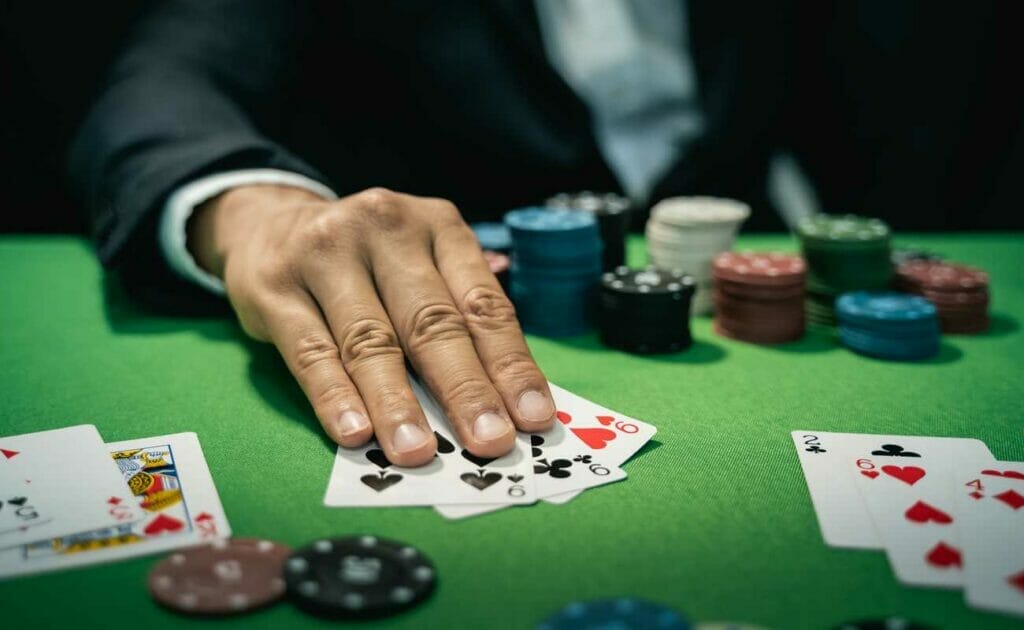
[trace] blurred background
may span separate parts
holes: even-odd
[[[775,194],[781,205],[892,218],[897,230],[970,230],[1024,228],[1019,189],[1024,183],[1024,97],[1019,89],[1015,59],[1024,58],[1024,49],[1013,18],[1015,2],[916,2],[908,0],[879,0],[855,2],[798,2],[794,41],[778,43],[792,47],[794,93],[786,108],[787,147],[780,147]],[[105,70],[149,2],[113,0],[97,3],[57,3],[2,0],[0,8],[0,74],[3,78],[0,141],[0,232],[85,232],[87,217],[69,193],[65,171],[67,144],[101,85]]]

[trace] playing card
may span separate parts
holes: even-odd
[[[375,441],[356,449],[338,448],[324,503],[329,506],[409,506],[443,504],[459,505],[476,504],[529,504],[537,499],[528,436],[517,434],[515,450],[499,458],[480,458],[458,446],[443,414],[430,396],[414,379],[410,379],[414,391],[437,438],[438,450],[433,460],[425,466],[414,468],[393,466]]]
[[[231,531],[196,434],[181,433],[172,435],[138,439],[107,444],[108,458],[120,470],[124,485],[130,490],[144,518],[137,521],[36,542],[0,552],[0,578],[111,561],[189,546],[230,535]]]
[[[903,436],[894,436],[798,430],[791,433],[801,464],[823,538],[828,546],[867,549],[883,549],[883,543],[869,514],[865,509],[853,479],[846,471],[850,462],[847,449],[854,454],[866,453],[884,443],[901,444],[910,439],[922,439]],[[964,441],[955,438],[925,438],[938,449],[936,453],[951,452]],[[992,457],[985,445],[971,439],[983,449],[985,460]]]
[[[556,405],[558,420],[550,430],[529,435],[538,497],[555,504],[565,504],[585,489],[625,479],[627,474],[619,466],[643,446],[657,432],[654,426],[599,406],[553,384],[549,383]],[[503,505],[463,507],[439,505],[434,508],[446,518],[464,518],[502,509]]]
[[[79,425],[60,429],[0,438],[0,549],[95,528],[122,525],[139,519],[142,515],[109,457],[98,431],[91,425]]]
[[[956,467],[953,487],[959,519],[961,542],[964,554],[965,599],[972,607],[1024,616],[1024,462],[990,462],[974,464],[961,464]]]
[[[883,544],[897,579],[906,584],[926,586],[957,587],[963,584],[963,560],[952,486],[954,465],[959,461],[993,461],[986,445],[977,440],[952,438],[856,436],[848,439],[844,449],[847,473],[854,480]]]

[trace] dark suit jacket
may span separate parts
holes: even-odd
[[[539,201],[558,191],[620,189],[595,144],[587,109],[547,62],[531,0],[376,0],[372,2],[318,2],[294,0],[181,0],[159,4],[143,22],[112,70],[109,81],[73,143],[70,168],[77,188],[90,209],[99,255],[106,266],[120,270],[128,286],[143,297],[177,307],[201,298],[201,292],[174,277],[162,260],[156,240],[156,222],[164,200],[177,187],[199,176],[227,169],[270,167],[295,171],[325,182],[341,195],[378,185],[414,194],[441,196],[454,200],[469,220],[497,219],[506,209]],[[764,196],[765,166],[781,135],[779,120],[788,88],[786,16],[779,4],[690,0],[688,20],[700,99],[707,121],[707,134],[681,154],[678,164],[656,188],[654,198],[687,193],[717,194],[745,199],[754,206],[753,226],[781,225]]]

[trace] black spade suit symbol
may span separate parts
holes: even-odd
[[[460,479],[477,489],[482,491],[501,480],[503,475],[495,472],[485,473],[482,469],[476,473],[464,473],[460,475]]]
[[[25,497],[16,497],[8,500],[11,505],[22,506],[26,504],[27,498]]]
[[[392,464],[386,457],[382,449],[372,449],[366,452],[365,456],[367,459],[381,468],[387,468]]]
[[[398,483],[403,479],[402,475],[394,473],[387,474],[383,470],[376,475],[365,475],[360,478],[361,482],[379,492],[381,492]]]
[[[484,467],[497,459],[498,458],[487,458],[479,457],[471,453],[467,449],[462,449],[461,454],[464,458],[480,467]]]
[[[454,452],[455,448],[454,445],[439,433],[435,430],[435,434],[437,442],[437,452],[441,454],[448,454]]]

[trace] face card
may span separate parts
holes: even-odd
[[[415,380],[410,379],[412,387],[437,438],[438,450],[433,460],[425,466],[414,468],[397,467],[390,463],[374,440],[358,449],[338,448],[324,503],[335,507],[416,506],[440,504],[464,505],[483,504],[526,504],[537,501],[528,435],[517,435],[515,450],[499,458],[480,458],[460,447],[449,429],[447,421],[434,401]]]
[[[834,547],[869,549],[883,549],[883,543],[869,514],[865,509],[853,478],[845,470],[849,464],[848,452],[869,453],[881,444],[901,444],[908,440],[927,439],[937,453],[950,453],[964,442],[957,438],[914,438],[903,436],[839,433],[819,431],[798,430],[791,433],[800,461],[824,541]],[[970,440],[974,448],[980,448],[982,459],[992,459],[986,446],[975,440]]]
[[[0,578],[111,561],[189,546],[229,536],[231,531],[195,432],[171,435],[137,439],[107,444],[108,458],[115,463],[144,517],[133,523],[76,533],[13,548],[0,553]]]
[[[982,442],[970,439],[907,437],[900,440],[880,439],[876,436],[859,436],[850,440],[845,450],[847,473],[854,481],[884,545],[887,556],[897,578],[905,584],[926,586],[957,587],[963,584],[963,557],[960,542],[959,527],[952,488],[953,468],[958,460],[991,461],[991,454]]]
[[[968,604],[976,608],[1024,616],[1024,462],[990,462],[986,464],[957,465],[953,486],[960,523],[961,544],[964,552],[965,598]]]
[[[0,549],[94,528],[123,525],[139,519],[142,515],[113,464],[95,427],[91,425],[80,425],[60,429],[0,438]]]

